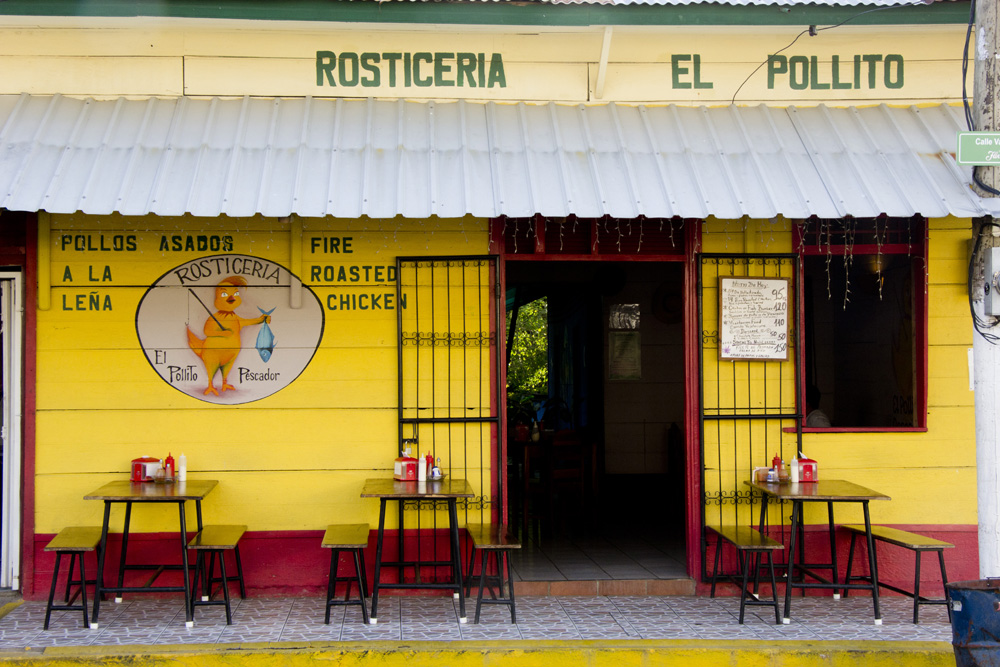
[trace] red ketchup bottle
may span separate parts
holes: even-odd
[[[175,475],[175,460],[168,451],[168,455],[164,461],[165,477],[168,479],[173,479]]]

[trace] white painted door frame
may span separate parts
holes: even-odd
[[[0,484],[0,582],[0,588],[20,590],[21,533],[22,435],[21,429],[23,385],[22,365],[23,349],[23,277],[20,272],[0,271],[0,383],[0,439],[3,451],[2,480]]]

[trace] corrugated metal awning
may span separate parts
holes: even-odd
[[[737,218],[878,216],[980,216],[991,212],[994,200],[981,199],[970,189],[971,169],[955,163],[956,133],[964,128],[962,109],[950,106],[845,108],[815,107],[705,107],[389,101],[292,98],[102,100],[23,95],[0,97],[0,208],[28,211],[214,216],[392,217],[545,216]]]

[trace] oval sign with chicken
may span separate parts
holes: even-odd
[[[148,362],[164,381],[185,394],[210,403],[231,405],[256,401],[276,393],[294,381],[310,363],[320,343],[324,328],[324,312],[318,297],[286,268],[268,259],[245,255],[217,255],[194,259],[167,272],[146,291],[136,311],[136,331]]]

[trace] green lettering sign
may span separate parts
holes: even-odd
[[[494,52],[488,59],[485,53],[455,52],[359,52],[316,51],[316,85],[335,87],[410,87],[507,87],[506,75],[502,55]],[[695,87],[711,87],[711,83],[703,84],[700,80],[699,57],[695,55]]]

